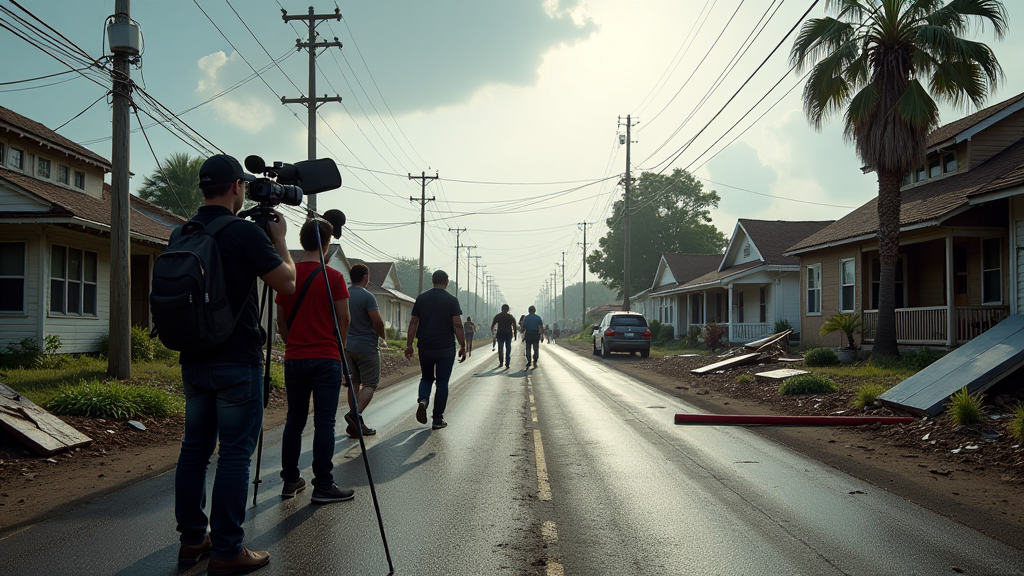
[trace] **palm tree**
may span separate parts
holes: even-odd
[[[172,153],[157,169],[152,175],[145,178],[139,192],[141,198],[187,219],[194,215],[203,203],[203,198],[199,186],[199,173],[204,159],[197,157],[191,157],[186,153]]]
[[[962,109],[971,104],[979,108],[1004,76],[994,53],[986,44],[964,38],[989,23],[997,40],[1005,35],[1007,14],[1000,0],[827,0],[826,11],[835,15],[805,21],[790,53],[797,74],[810,67],[803,93],[804,111],[810,123],[819,131],[825,121],[844,110],[844,138],[853,142],[860,160],[877,173],[879,190],[877,203],[880,270],[878,313],[873,354],[898,357],[895,320],[895,271],[899,241],[902,176],[924,162],[926,136],[939,125],[938,100]]]

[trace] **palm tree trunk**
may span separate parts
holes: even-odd
[[[895,309],[896,297],[896,268],[898,256],[900,229],[901,195],[900,189],[902,176],[898,171],[880,171],[878,179],[879,185],[879,195],[877,204],[879,225],[878,231],[880,267],[878,313],[872,355],[882,357],[898,357]]]

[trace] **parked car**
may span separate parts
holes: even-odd
[[[593,333],[593,354],[606,357],[612,352],[618,352],[639,353],[641,357],[645,358],[649,356],[651,343],[651,332],[644,316],[636,312],[612,312],[605,315],[600,324],[594,325]]]

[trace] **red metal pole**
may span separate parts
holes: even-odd
[[[855,426],[871,424],[908,424],[913,422],[917,419],[913,417],[834,416],[787,416],[765,415],[732,415],[710,414],[675,414],[675,425],[725,425],[748,426]]]

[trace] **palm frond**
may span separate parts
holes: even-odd
[[[796,67],[796,73],[802,73],[808,65],[817,62],[820,58],[844,47],[852,39],[853,29],[850,24],[830,17],[811,19],[804,23],[793,45],[790,58],[791,64]]]
[[[982,67],[975,62],[957,61],[945,61],[937,64],[929,82],[929,90],[939,98],[959,108],[966,108],[966,104],[969,102],[980,108],[987,98],[988,92],[988,83]]]
[[[945,7],[963,16],[972,16],[981,21],[979,26],[983,28],[987,24],[992,26],[995,37],[1000,40],[1005,36],[1008,16],[1005,6],[1001,0],[953,0]],[[961,33],[965,34],[971,32],[969,21]]]
[[[911,79],[908,83],[906,88],[898,103],[900,117],[909,125],[915,128],[929,130],[937,124],[939,116],[938,106],[925,89],[917,79]]]
[[[852,97],[845,113],[844,138],[848,141],[855,140],[856,127],[868,122],[878,114],[879,93],[878,88],[874,83],[868,83],[856,94]]]

